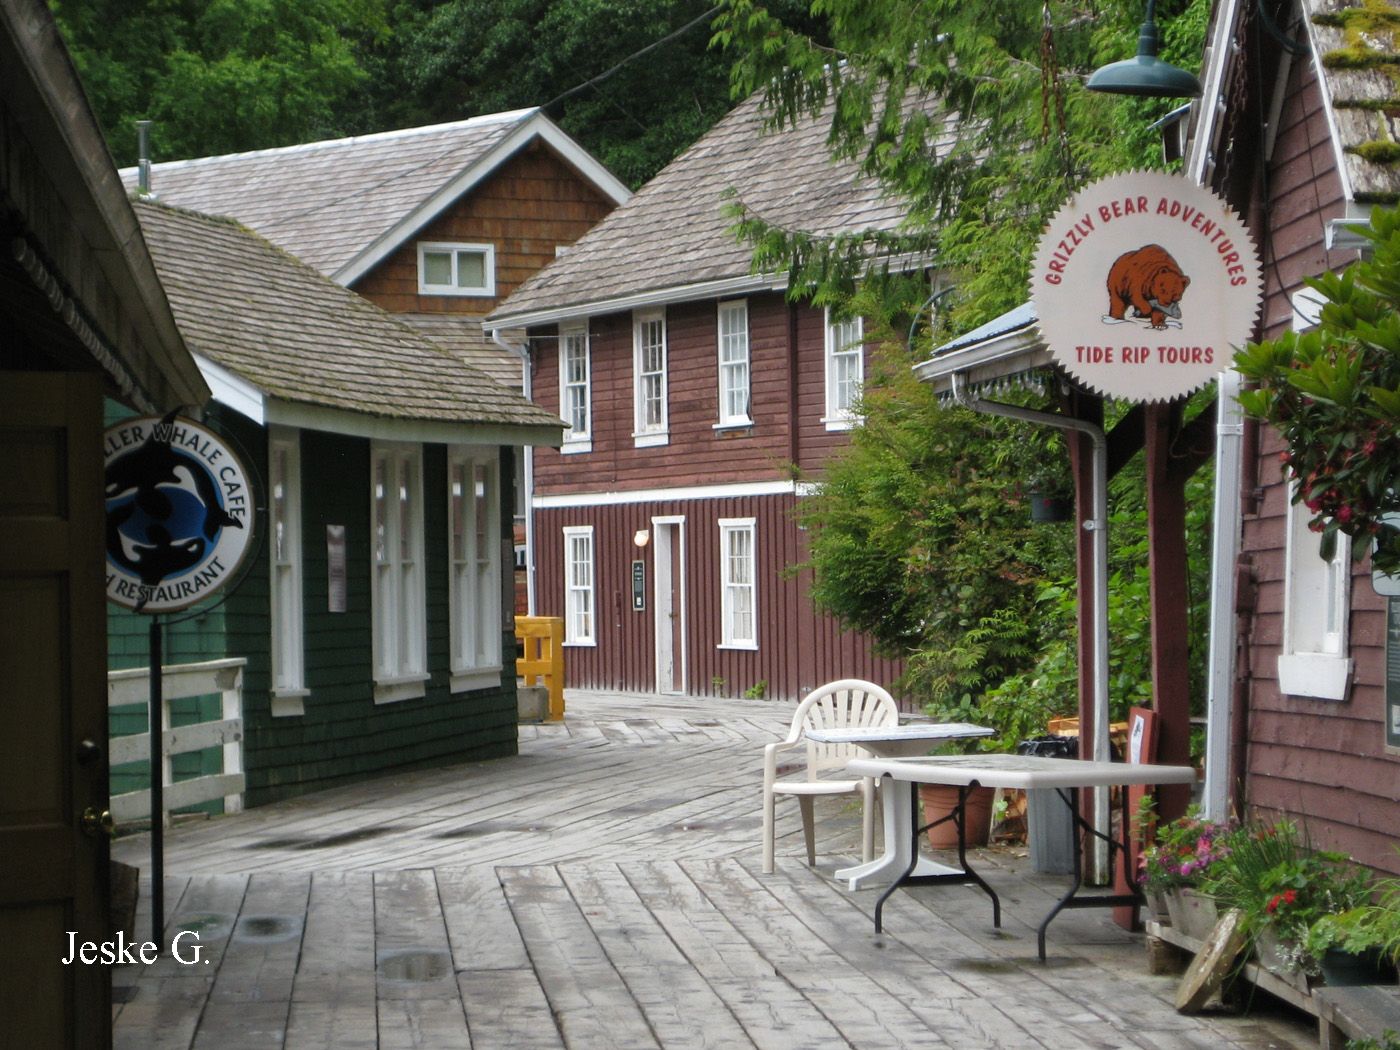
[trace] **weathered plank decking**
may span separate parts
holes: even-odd
[[[167,838],[167,938],[183,925],[199,926],[204,963],[184,967],[168,956],[147,967],[117,967],[114,978],[117,1047],[317,1050],[643,1048],[1045,1048],[1289,1050],[1317,1045],[1309,1022],[1256,1007],[1253,1016],[1180,1017],[1170,1006],[1177,980],[1148,975],[1144,946],[1096,912],[1065,913],[1051,928],[1049,963],[1036,962],[1034,927],[1061,881],[1025,873],[1012,853],[989,850],[980,861],[1004,902],[1004,927],[994,930],[986,897],[967,887],[928,887],[895,895],[885,912],[886,933],[873,934],[875,891],[847,892],[828,877],[858,849],[859,814],[842,799],[818,808],[818,869],[804,865],[796,806],[780,807],[778,871],[759,874],[760,747],[786,729],[787,705],[570,694],[566,723],[521,728],[521,757],[389,778],[174,829]],[[145,836],[118,841],[119,859],[144,865]],[[150,935],[145,894],[135,933]]]

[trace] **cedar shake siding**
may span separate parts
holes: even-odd
[[[659,538],[655,518],[681,519],[681,571],[684,583],[682,638],[685,694],[737,697],[764,681],[766,699],[796,699],[825,681],[854,676],[890,685],[902,671],[898,663],[873,656],[867,639],[812,611],[805,575],[792,578],[787,570],[807,556],[804,535],[793,522],[794,495],[693,499],[659,499],[602,506],[552,508],[535,512],[540,614],[564,617],[564,528],[589,526],[593,528],[595,645],[568,645],[565,650],[566,683],[569,687],[643,692],[670,691],[657,681],[656,591]],[[754,543],[756,648],[723,648],[720,520],[754,518]],[[645,610],[635,612],[632,605],[632,562],[645,562]],[[639,551],[633,537],[641,528],[651,531],[650,543]]]
[[[1244,621],[1247,660],[1248,696],[1246,797],[1252,810],[1266,815],[1286,811],[1317,846],[1344,850],[1368,865],[1400,872],[1400,856],[1394,851],[1394,815],[1400,784],[1400,757],[1384,752],[1384,679],[1385,601],[1371,587],[1368,560],[1352,564],[1348,654],[1355,662],[1347,698],[1335,701],[1280,695],[1276,665],[1284,643],[1285,533],[1289,510],[1288,493],[1278,456],[1284,445],[1274,429],[1261,427],[1254,490],[1247,480],[1242,557],[1251,570],[1256,591]],[[1302,277],[1343,268],[1356,257],[1354,252],[1326,251],[1323,238],[1326,221],[1344,215],[1345,202],[1333,145],[1312,62],[1295,61],[1268,174],[1268,233],[1263,248],[1266,281],[1265,334],[1271,338],[1289,329],[1292,319],[1291,295],[1301,287]]]
[[[488,312],[531,275],[556,258],[556,248],[572,245],[615,205],[547,147],[537,140],[508,160],[464,198],[409,239],[391,255],[353,285],[355,290],[386,310],[396,313],[462,313],[479,316]],[[418,242],[485,243],[495,247],[495,298],[480,298],[418,294]]]
[[[273,718],[271,690],[271,626],[266,506],[259,508],[257,523],[261,536],[256,559],[223,605],[185,620],[176,615],[166,630],[168,664],[232,656],[246,657],[243,690],[247,806],[254,806],[389,772],[514,755],[517,747],[513,633],[503,631],[502,651],[506,666],[500,686],[459,694],[450,693],[445,446],[423,445],[424,543],[428,683],[424,697],[376,705],[371,666],[370,442],[313,430],[300,431],[302,486],[301,518],[305,681],[304,715]],[[215,407],[210,425],[241,449],[255,475],[267,477],[267,433],[236,413]],[[346,612],[328,612],[327,527],[342,524],[346,532]],[[124,664],[144,667],[147,618],[116,610],[109,613],[109,631],[131,656]],[[501,462],[503,529],[509,528],[511,453],[503,449]],[[317,483],[317,479],[335,478],[336,484]]]

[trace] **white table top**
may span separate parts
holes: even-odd
[[[980,784],[984,786],[1021,789],[1143,784],[1195,783],[1196,773],[1193,767],[1105,762],[1011,754],[978,754],[905,758],[862,758],[849,761],[846,768],[853,775],[875,777],[890,776],[897,780],[926,783],[961,785]]]
[[[995,732],[992,728],[966,723],[940,723],[926,722],[883,726],[817,729],[804,730],[804,735],[821,743],[852,743],[857,744],[886,741],[926,740],[931,741],[990,736]]]

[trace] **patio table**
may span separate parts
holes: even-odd
[[[959,787],[959,803],[953,813],[933,823],[953,818],[959,831],[958,857],[960,868],[929,875],[916,874],[916,863],[907,860],[905,869],[883,893],[875,908],[875,930],[881,932],[883,904],[900,886],[925,883],[974,882],[992,898],[994,925],[1000,927],[1000,900],[995,892],[968,863],[965,845],[965,803],[972,786],[1024,789],[1054,789],[1071,810],[1073,825],[1084,834],[1100,836],[1108,842],[1110,881],[1115,853],[1127,859],[1130,828],[1126,791],[1120,792],[1120,837],[1102,836],[1080,815],[1078,789],[1103,786],[1155,785],[1194,782],[1197,776],[1193,767],[1106,762],[1024,755],[985,754],[981,755],[853,759],[846,766],[853,775],[882,778],[885,798],[904,793],[883,778],[907,782],[910,814],[916,813],[912,796],[921,782]],[[1038,928],[1038,952],[1041,962],[1046,959],[1046,931],[1051,921],[1064,909],[1142,904],[1140,892],[1082,894],[1082,849],[1072,849],[1073,866],[1068,890],[1052,907]],[[909,829],[910,849],[916,858],[921,827],[917,818],[911,815]]]
[[[952,740],[992,736],[993,728],[966,723],[920,722],[889,726],[813,729],[804,732],[807,737],[820,743],[857,745],[879,758],[924,756],[933,746]],[[881,794],[884,852],[872,861],[835,871],[835,877],[848,883],[848,889],[855,890],[868,885],[885,884],[899,876],[910,864],[910,839],[907,832],[912,818],[910,793],[898,791]],[[957,870],[921,856],[915,848],[913,874],[919,877],[953,873]]]

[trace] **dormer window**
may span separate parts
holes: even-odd
[[[494,246],[489,244],[439,243],[422,242],[418,246],[419,294],[489,297],[495,296]]]

